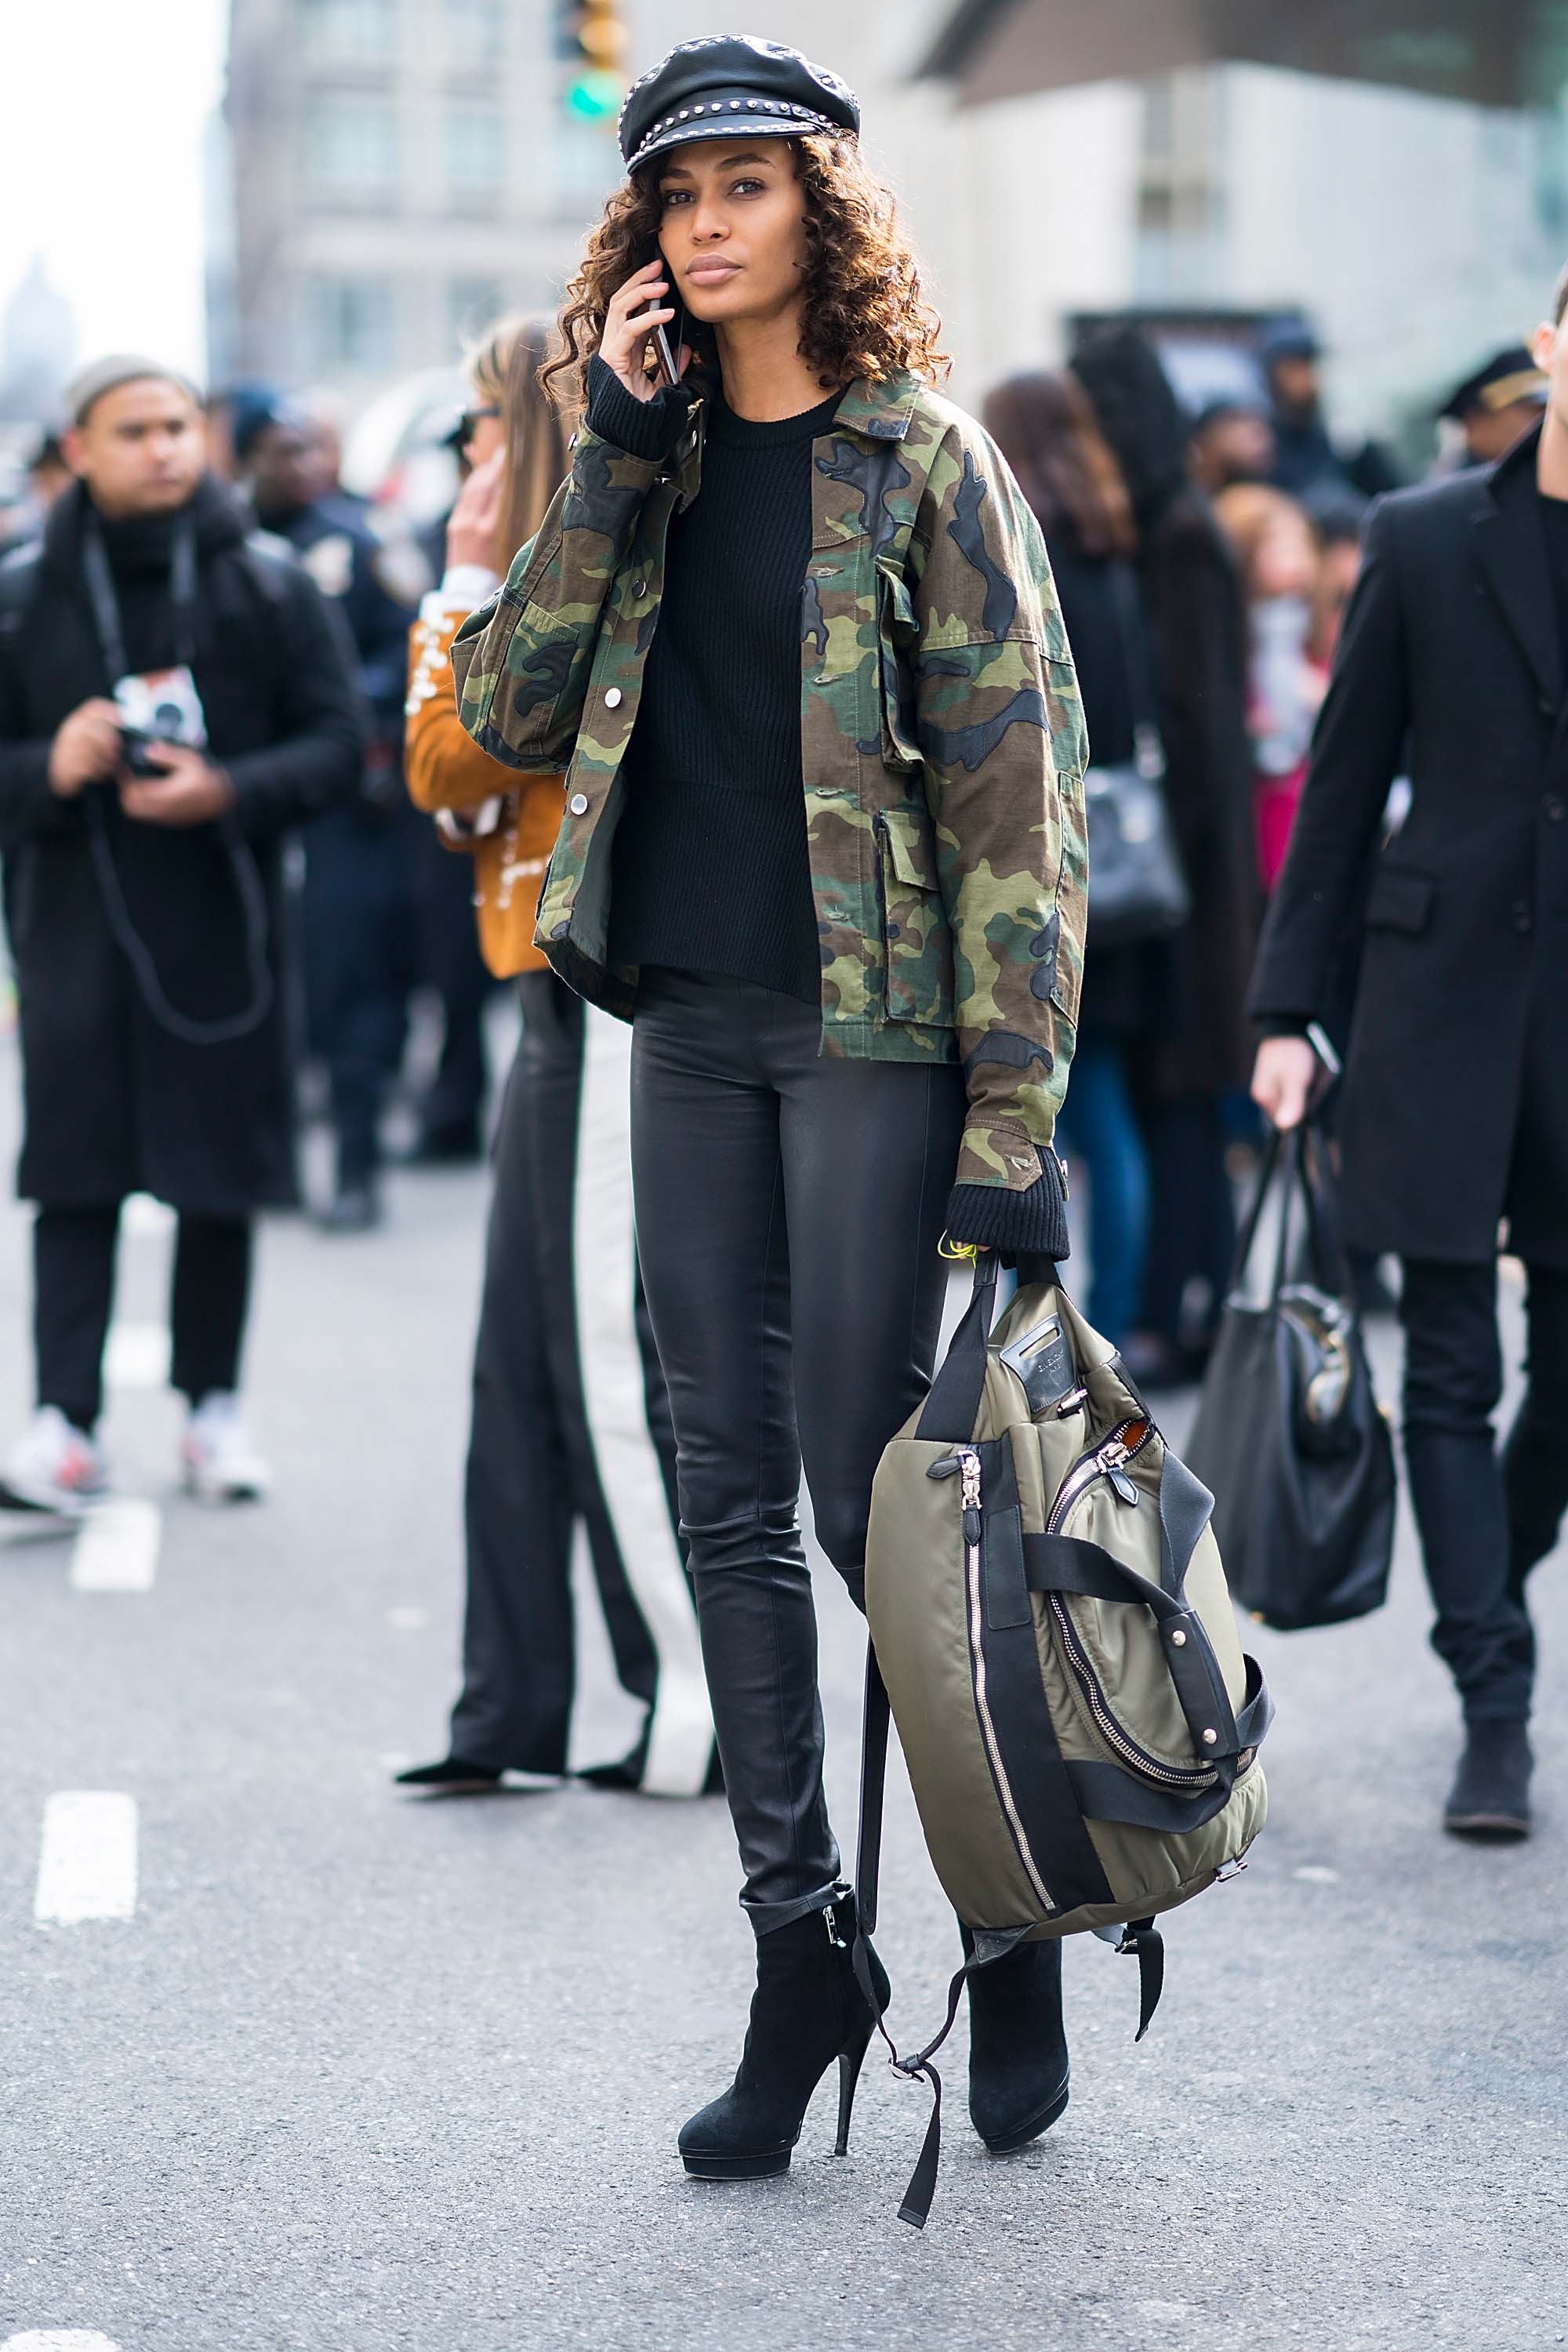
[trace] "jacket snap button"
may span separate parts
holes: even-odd
[[[1187,1635],[1184,1631],[1177,1630],[1171,1634],[1172,1646],[1184,1646],[1187,1641]]]
[[[618,708],[623,700],[623,694],[621,688],[613,687],[606,691],[604,698],[605,707],[612,709]]]
[[[634,585],[632,592],[634,598],[640,600],[647,593],[647,581],[639,580]]]
[[[571,812],[574,815],[580,816],[586,814],[589,806],[587,796],[580,793],[573,795],[569,804]]]

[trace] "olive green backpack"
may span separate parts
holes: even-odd
[[[875,1480],[865,1575],[869,1634],[858,1885],[861,1937],[873,1931],[889,1702],[932,1864],[975,1948],[952,1982],[942,2032],[898,2069],[930,2080],[935,2097],[927,2143],[901,2212],[919,2226],[929,2210],[939,2153],[940,2082],[930,2060],[952,2026],[965,1977],[1024,1941],[1091,1931],[1140,1959],[1142,2038],[1160,1996],[1164,1958],[1154,1918],[1238,1871],[1266,1817],[1266,1787],[1256,1756],[1272,1710],[1257,1665],[1242,1654],[1210,1517],[1213,1497],[1166,1445],[1114,1349],[1086,1323],[1055,1279],[1021,1287],[993,1332],[996,1260],[981,1255],[972,1303],[925,1402],[885,1449]]]

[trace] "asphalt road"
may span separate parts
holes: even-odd
[[[1074,2104],[1043,2143],[993,2161],[963,2123],[961,2032],[943,2182],[923,2237],[894,2212],[924,2122],[925,2095],[868,2069],[850,2159],[835,2163],[826,2089],[787,2179],[738,2189],[688,2182],[674,2152],[679,2121],[728,2081],[742,2032],[751,1957],[722,1803],[671,1804],[582,1788],[431,1804],[393,1795],[395,1764],[440,1752],[460,1604],[458,1495],[485,1185],[461,1173],[399,1178],[383,1234],[333,1242],[285,1220],[266,1234],[249,1391],[279,1477],[268,1507],[213,1517],[174,1490],[178,1408],[153,1380],[168,1240],[146,1216],[125,1242],[110,1436],[125,1493],[156,1507],[120,1529],[128,1591],[82,1590],[70,1541],[0,1542],[0,2345],[137,2352],[521,2352],[521,2347],[710,2352],[1504,2352],[1568,2342],[1563,2236],[1567,1584],[1561,1558],[1542,1572],[1541,1828],[1522,1850],[1459,1848],[1436,1827],[1456,1733],[1406,1535],[1389,1610],[1359,1628],[1258,1642],[1280,1710],[1268,1752],[1274,1818],[1247,1874],[1169,1920],[1166,2004],[1137,2049],[1132,1970],[1088,1938],[1066,1956]],[[955,1944],[901,1787],[892,1801],[881,1937],[905,2033],[935,2020]],[[852,1838],[858,1622],[826,1570],[821,1591],[833,1794],[842,1839]],[[26,1213],[0,1209],[0,1428],[28,1405]],[[71,1907],[71,1856],[39,1881],[44,1821],[67,1840],[82,1818],[49,1801],[83,1790],[115,1797],[82,1867],[117,1916],[38,1924],[35,1906]],[[577,1744],[582,1759],[617,1753],[627,1722],[594,1634]],[[0,1048],[0,1150],[15,1138],[14,1060]]]

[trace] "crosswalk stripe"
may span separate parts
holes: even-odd
[[[115,1321],[109,1331],[104,1358],[104,1379],[113,1388],[158,1388],[168,1384],[172,1344],[166,1326]]]
[[[89,1920],[130,1919],[134,1916],[137,1897],[137,1809],[134,1798],[121,1791],[68,1790],[51,1794],[45,1809],[34,1916],[37,1925],[76,1925]]]
[[[65,2330],[31,2330],[11,2336],[0,2342],[0,2352],[120,2352],[120,2347],[108,2336],[97,2331],[68,2329]]]
[[[153,1503],[139,1498],[125,1498],[94,1507],[86,1513],[73,1549],[70,1581],[76,1591],[89,1592],[140,1592],[149,1591],[154,1582],[161,1540],[161,1513]]]

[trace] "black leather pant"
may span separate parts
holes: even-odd
[[[819,1014],[804,1003],[739,980],[645,970],[633,1044],[632,1150],[639,1257],[676,1429],[679,1505],[719,1747],[745,1877],[741,1899],[760,1935],[824,1902],[840,1865],[825,1804],[816,1617],[797,1516],[803,1458],[819,1543],[858,1598],[873,1475],[883,1446],[925,1392],[939,1335],[944,1270],[937,1252],[965,1112],[958,1067],[821,1058]]]
[[[1524,1720],[1530,1710],[1536,1646],[1523,1596],[1528,1571],[1554,1547],[1568,1495],[1568,1274],[1535,1265],[1528,1270],[1529,1386],[1500,1460],[1490,1421],[1503,1389],[1495,1265],[1406,1261],[1401,1317],[1405,1328],[1405,1440],[1412,1497],[1436,1617],[1432,1642],[1455,1679],[1468,1720]]]

